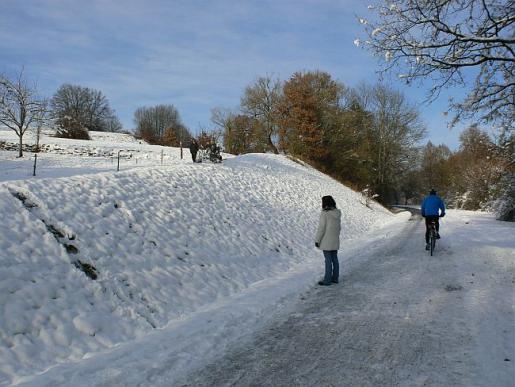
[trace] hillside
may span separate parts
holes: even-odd
[[[125,170],[143,167],[176,164],[191,159],[188,149],[184,149],[182,161],[180,155],[180,149],[148,144],[141,140],[137,140],[130,134],[90,131],[91,140],[74,140],[53,137],[54,131],[50,130],[43,130],[40,141],[41,151],[38,155],[36,178],[52,178],[111,171],[116,171],[118,154],[120,155],[120,169]],[[34,159],[34,154],[26,151],[21,159],[17,157],[18,139],[12,130],[0,127],[0,181],[15,180],[32,178]],[[30,148],[36,143],[35,133],[28,131],[24,137],[24,146]]]
[[[63,178],[10,180],[0,184],[0,213],[4,221],[0,225],[0,309],[3,317],[0,321],[0,384],[15,382],[62,362],[77,361],[118,345],[144,337],[157,328],[162,328],[229,299],[269,278],[286,278],[302,272],[308,287],[322,271],[321,253],[313,248],[313,239],[322,195],[332,194],[343,212],[342,239],[349,240],[395,219],[387,210],[373,203],[371,208],[365,206],[360,195],[315,170],[300,165],[282,156],[268,155],[248,155],[225,160],[223,164],[194,164],[185,159],[155,167],[139,166],[130,170],[82,175],[81,168],[89,172],[87,159],[94,157],[67,155],[68,162],[75,167],[75,176]],[[261,308],[287,291],[287,286],[268,300],[263,298]]]

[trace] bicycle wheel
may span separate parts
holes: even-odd
[[[435,235],[433,229],[430,236],[430,255],[433,256],[433,253],[435,248],[436,240]]]

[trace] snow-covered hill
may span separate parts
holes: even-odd
[[[321,253],[313,248],[313,236],[317,223],[321,196],[331,194],[343,212],[342,238],[348,240],[391,221],[396,217],[377,204],[366,207],[360,195],[321,173],[278,155],[246,155],[225,160],[223,164],[195,164],[177,157],[162,166],[134,168],[130,170],[83,175],[80,171],[93,172],[76,161],[75,176],[49,179],[4,180],[0,185],[0,312],[0,384],[13,383],[61,362],[77,361],[125,342],[135,340],[231,298],[269,278],[285,278],[299,272],[309,273],[310,282],[322,272]],[[80,160],[71,154],[66,160]]]
[[[175,148],[148,144],[141,140],[137,140],[131,134],[100,132],[90,131],[91,140],[74,140],[53,137],[54,131],[50,130],[44,130],[41,135],[40,144],[41,151],[38,155],[36,178],[62,177],[83,174],[113,171],[117,170],[117,159],[120,154],[120,169],[125,170],[151,166],[168,165],[191,161],[188,149],[184,149],[182,160],[179,148]],[[24,152],[24,157],[19,159],[17,151],[18,139],[12,130],[0,127],[0,181],[14,180],[32,178],[34,161],[34,154],[30,152]],[[36,142],[34,133],[28,132],[24,137],[24,144],[31,148]]]

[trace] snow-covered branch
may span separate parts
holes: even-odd
[[[383,65],[382,71],[396,71],[408,84],[417,79],[431,78],[437,86],[430,88],[430,100],[437,95],[442,87],[458,84],[471,88],[465,102],[452,105],[457,117],[481,116],[487,120],[500,119],[506,121],[513,119],[513,104],[515,68],[515,2],[511,0],[456,0],[452,1],[444,0],[423,1],[419,0],[388,0],[369,7],[370,12],[375,13],[376,18],[366,17],[367,23],[362,23],[369,38],[358,41],[378,56]],[[468,85],[463,74],[466,68],[468,73],[475,71],[476,81],[472,86]],[[486,114],[477,110],[480,106],[497,114]],[[485,83],[486,79],[494,81]]]

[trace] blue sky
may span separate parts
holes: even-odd
[[[323,70],[350,87],[362,81],[373,83],[377,80],[378,63],[368,52],[356,47],[353,40],[364,36],[356,16],[369,16],[365,1],[355,0],[198,1],[156,0],[139,1],[133,0],[0,0],[0,73],[15,74],[24,65],[27,77],[36,81],[42,94],[50,97],[61,84],[70,83],[99,89],[106,95],[126,129],[133,128],[133,112],[137,107],[171,103],[177,107],[184,122],[193,133],[201,127],[209,128],[212,107],[237,108],[245,87],[260,76],[269,74],[284,80],[297,70]],[[451,90],[430,105],[420,105],[422,116],[428,128],[427,139],[456,148],[461,126],[450,130],[442,113],[446,110],[447,96],[458,90]],[[425,97],[424,87],[407,87],[390,79],[390,84],[404,93],[413,104],[422,103]]]

